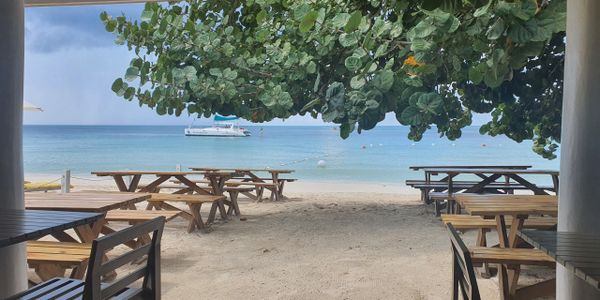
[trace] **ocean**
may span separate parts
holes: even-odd
[[[184,170],[190,167],[238,167],[295,169],[293,177],[305,181],[340,182],[402,183],[407,179],[422,179],[422,173],[409,170],[410,165],[508,165],[512,164],[527,165],[542,169],[558,169],[560,160],[546,160],[531,151],[531,141],[517,143],[505,137],[481,136],[475,126],[464,129],[462,137],[454,142],[441,137],[434,131],[429,131],[419,143],[407,139],[408,128],[397,126],[382,126],[359,134],[355,133],[345,140],[340,138],[337,128],[330,126],[247,126],[254,136],[244,138],[186,137],[183,133],[184,126],[55,126],[25,125],[24,130],[24,164],[25,174],[58,176],[68,169],[76,176],[90,176],[90,172],[104,170],[174,170],[177,164]],[[534,178],[537,182],[546,184],[551,182],[550,178]],[[319,167],[319,160],[325,166]]]

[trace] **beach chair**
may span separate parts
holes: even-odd
[[[7,299],[107,299],[111,298],[118,299],[161,299],[160,278],[160,241],[165,221],[163,216],[150,221],[130,227],[110,235],[99,238],[93,241],[91,254],[85,281],[65,278],[53,278]],[[104,252],[145,234],[151,234],[152,239],[150,243],[107,261],[103,261]],[[147,256],[145,265],[109,284],[102,284],[101,279],[102,275],[112,272],[122,266],[138,260],[145,256]],[[140,280],[142,277],[143,281],[140,287],[131,287],[130,285]]]

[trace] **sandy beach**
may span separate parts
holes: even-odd
[[[202,298],[227,299],[449,299],[451,290],[451,264],[450,245],[445,228],[433,214],[433,208],[420,203],[418,193],[401,185],[296,182],[286,187],[287,200],[279,202],[268,201],[257,203],[245,197],[239,199],[242,217],[214,224],[210,233],[186,233],[187,222],[179,217],[167,223],[162,242],[162,285],[164,299],[198,299]],[[483,299],[498,299],[497,278],[477,280]],[[75,190],[100,190],[115,189],[111,181],[94,181],[74,180]],[[466,233],[465,239],[468,244],[474,244],[475,233]]]

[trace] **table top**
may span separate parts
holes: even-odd
[[[224,168],[196,167],[192,167],[189,169],[196,171],[226,171],[247,172],[259,172],[280,173],[291,173],[295,172],[295,170],[283,169],[264,169],[242,168]]]
[[[474,215],[492,217],[500,215],[522,216],[537,215],[542,215],[558,216],[558,197],[550,195],[473,195],[463,196],[456,193],[453,197],[469,214]]]
[[[528,169],[532,167],[531,165],[476,165],[478,166],[470,165],[465,165],[439,166],[431,165],[429,166],[410,166],[409,168],[413,170],[428,169]]]
[[[23,242],[29,240],[34,240],[55,232],[59,232],[82,225],[93,223],[103,217],[103,214],[78,212],[53,211],[35,210],[16,210],[0,209],[0,247],[3,247]]]
[[[458,174],[462,173],[467,174],[498,174],[507,175],[516,174],[520,174],[527,175],[525,174],[536,175],[559,175],[559,171],[555,170],[526,169],[505,169],[501,168],[497,169],[489,169],[483,168],[479,169],[469,168],[428,168],[423,171],[429,173],[435,173]]]
[[[152,195],[145,193],[124,193],[92,192],[55,193],[38,193],[32,192],[30,193],[25,193],[25,205],[27,209],[73,211],[104,212],[114,209],[118,209],[128,204],[140,202],[149,199]]]
[[[567,232],[541,231],[536,230],[522,230],[517,234],[527,242],[554,258],[556,262],[564,266],[570,271],[596,288],[600,290],[600,236],[596,235]]]

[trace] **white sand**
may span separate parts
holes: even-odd
[[[240,196],[240,205],[244,221],[236,218],[225,223],[213,224],[211,233],[186,233],[186,220],[176,219],[167,223],[162,243],[162,288],[165,299],[361,299],[449,299],[451,288],[451,259],[449,242],[445,229],[433,215],[432,208],[421,204],[417,192],[400,185],[310,183],[296,182],[286,186],[286,194],[291,198],[285,201],[256,203]],[[497,279],[479,279],[478,283],[483,299],[498,299]],[[73,181],[78,189],[98,189],[115,188],[110,181],[94,182]],[[467,243],[473,244],[474,234],[465,235]]]

